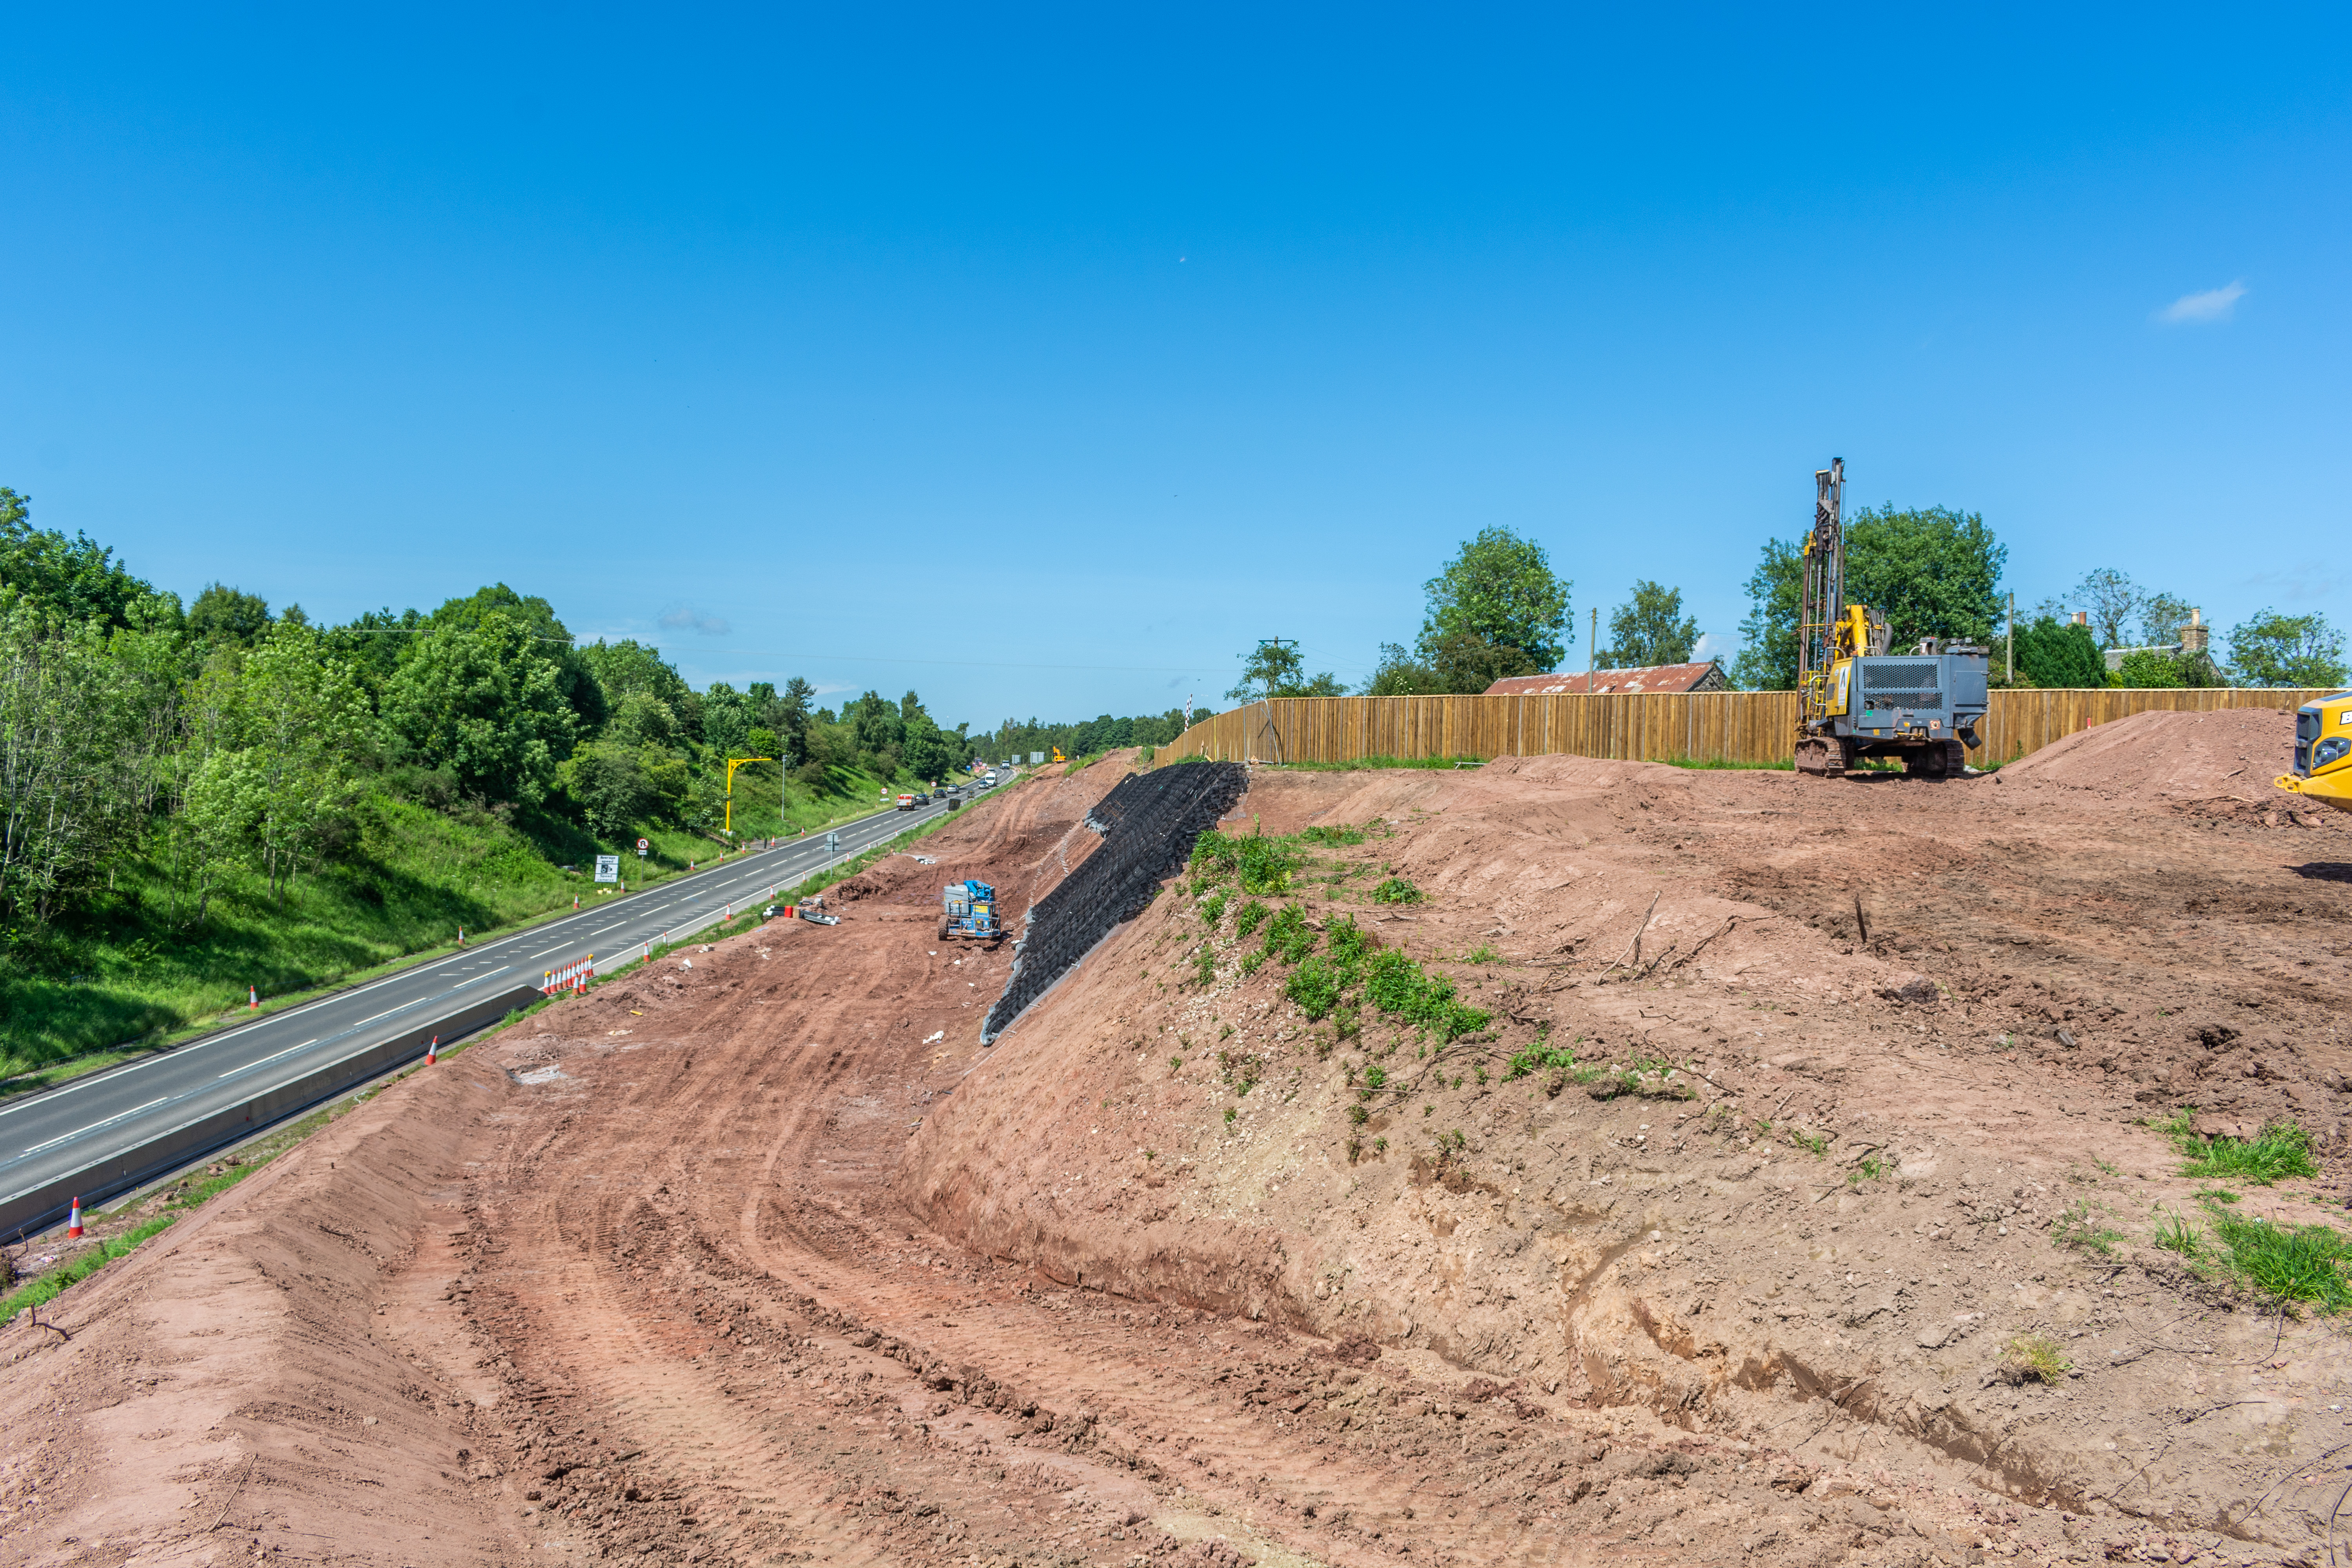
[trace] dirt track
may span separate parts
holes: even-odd
[[[1276,775],[1242,803],[1267,829],[1383,822],[1301,900],[1318,919],[1351,910],[1497,1015],[1498,1039],[1458,1042],[1434,1069],[1378,1024],[1342,1042],[1282,1002],[1279,963],[1241,978],[1228,921],[1208,988],[1189,968],[1203,926],[1173,887],[988,1053],[973,1042],[1011,959],[935,941],[936,884],[976,873],[1020,910],[1096,842],[1079,820],[1117,771],[1025,784],[848,889],[841,927],[772,929],[602,989],[402,1085],[60,1304],[70,1345],[6,1331],[0,1555],[28,1562],[1960,1562],[1987,1548],[2092,1558],[2144,1545],[2177,1561],[2269,1561],[2321,1541],[2348,1399],[2336,1331],[2260,1316],[2184,1277],[2144,1242],[2157,1205],[2189,1206],[2163,1143],[2132,1121],[2188,1102],[2237,1122],[2292,1112],[2340,1154],[2346,834],[2272,812],[2262,731],[2231,732],[2255,758],[2151,787],[2090,755],[1948,786],[1511,759],[1473,774]],[[1540,1026],[1594,1062],[1671,1057],[1700,1099],[1601,1099],[1502,1072]],[[2061,1335],[2080,1374],[2047,1390],[1991,1376],[2001,1342],[2029,1328]],[[2114,1258],[2053,1245],[2049,1227],[2082,1202],[2126,1236]],[[1432,901],[1399,913],[1361,902],[1373,866],[1412,877]],[[2283,1218],[2317,1214],[2334,1192],[2310,1182],[2245,1195]],[[1359,1130],[1349,1069],[1394,1069]],[[1263,1076],[1243,1095],[1218,1050]]]

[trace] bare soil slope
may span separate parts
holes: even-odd
[[[840,927],[780,926],[662,962],[407,1080],[58,1306],[70,1342],[12,1326],[0,1340],[0,1543],[20,1562],[1184,1563],[1328,1562],[1958,1563],[1992,1552],[2266,1562],[2324,1547],[2347,1398],[2336,1331],[2262,1315],[2146,1245],[2158,1207],[2195,1208],[2168,1146],[2135,1121],[2187,1101],[2242,1124],[2291,1113],[2340,1148],[2343,834],[2169,805],[2146,810],[2032,779],[1812,781],[1541,758],[1465,773],[1262,776],[1239,809],[1271,831],[1378,822],[1296,898],[1318,923],[1352,912],[1496,1016],[1438,1057],[1376,1017],[1348,1040],[1297,1014],[1278,959],[1244,977],[1228,912],[1202,984],[1195,900],[1173,885],[988,1052],[975,1039],[1013,956],[937,941],[938,885],[977,874],[1019,911],[1097,844],[1082,816],[1119,776],[1116,763],[1021,785],[842,889]],[[1596,1066],[1671,1060],[1674,1077],[1507,1076],[1538,1030]],[[2046,1387],[1999,1376],[2000,1346],[2028,1331],[2053,1335],[2078,1373]],[[2285,1218],[2318,1214],[2330,1187],[2249,1188],[2242,1205]],[[1419,906],[1364,901],[1392,869],[1429,893]]]

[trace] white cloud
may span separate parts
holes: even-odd
[[[1712,633],[1703,633],[1696,645],[1693,655],[1694,662],[1727,658],[1735,650],[1737,646],[1733,640]]]
[[[2233,281],[2224,287],[2184,295],[2154,314],[2156,321],[2167,324],[2186,324],[2224,321],[2231,319],[2236,302],[2248,292],[2242,281]]]
[[[666,630],[692,630],[705,636],[722,637],[729,635],[731,629],[730,624],[722,617],[682,605],[675,605],[663,612],[658,618],[658,625]]]

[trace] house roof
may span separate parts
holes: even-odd
[[[1590,676],[1591,689],[1594,693],[1685,692],[1696,689],[1719,669],[1712,660],[1687,664],[1597,670]],[[1572,674],[1555,673],[1498,679],[1486,690],[1488,695],[1545,695],[1588,694],[1588,676],[1582,672]]]

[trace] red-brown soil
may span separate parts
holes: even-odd
[[[69,1342],[14,1324],[0,1338],[0,1557],[28,1562],[1240,1563],[1328,1562],[1958,1563],[1984,1555],[2256,1563],[2326,1554],[2347,1439],[2343,1340],[2329,1321],[2278,1318],[2149,1245],[2158,1212],[2200,1213],[2169,1145],[2140,1121],[2185,1104],[2245,1127],[2289,1114],[2318,1134],[2328,1177],[2242,1190],[2241,1208],[2298,1221],[2339,1211],[2347,840],[2334,817],[2283,817],[2216,763],[2168,771],[2160,799],[2126,777],[1824,781],[1549,758],[1467,772],[1261,775],[1238,809],[1270,831],[1373,824],[1362,845],[1328,849],[1297,896],[1316,921],[1353,913],[1496,1016],[1437,1058],[1374,1015],[1348,1040],[1290,1006],[1279,960],[1243,977],[1227,913],[1205,989],[1192,965],[1208,928],[1178,882],[987,1051],[975,1042],[1013,956],[936,941],[937,885],[979,874],[1019,911],[1097,842],[1080,820],[1117,766],[1023,784],[842,889],[840,927],[775,926],[609,984],[402,1083],[56,1305]],[[1506,1068],[1541,1032],[1590,1064],[1678,1063],[1641,1094]],[[2028,1331],[2053,1336],[2075,1370],[2050,1386],[2002,1376],[2002,1347]],[[2116,1234],[2102,1250],[2060,1244],[2070,1209]],[[1400,909],[1364,899],[1392,868],[1429,895]]]

